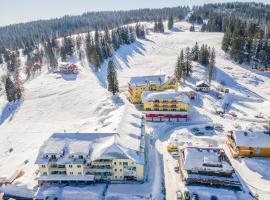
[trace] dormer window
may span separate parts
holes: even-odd
[[[83,159],[83,155],[79,155],[78,157],[79,159]]]

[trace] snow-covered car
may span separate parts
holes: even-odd
[[[223,125],[221,124],[216,124],[214,127],[215,130],[218,131],[223,131],[224,129]]]
[[[204,134],[204,132],[201,131],[193,133],[197,136],[203,136]]]
[[[223,114],[225,113],[224,109],[219,107],[219,108],[216,109],[216,114],[220,114],[218,115]]]
[[[261,113],[257,113],[255,116],[255,118],[264,118],[264,115]]]
[[[176,159],[178,159],[180,155],[179,154],[178,152],[171,152],[171,156]]]
[[[234,112],[229,112],[229,114],[233,117],[237,117],[237,114]]]
[[[176,190],[176,196],[177,198],[175,199],[180,200],[184,200],[184,198],[182,192],[178,190],[177,192]]]
[[[176,166],[175,168],[174,166],[174,171],[177,173],[179,173],[179,169],[180,170],[178,166]]]
[[[190,132],[195,133],[200,131],[198,127],[195,127],[190,130],[192,131]]]

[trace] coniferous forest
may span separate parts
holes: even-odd
[[[207,4],[203,6],[193,8],[193,13],[189,19],[191,23],[202,24],[202,31],[215,32],[224,32],[224,37],[222,43],[222,49],[229,54],[232,59],[240,64],[245,63],[250,65],[254,68],[270,68],[270,5],[259,3],[242,3],[237,3]]]

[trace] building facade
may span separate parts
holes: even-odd
[[[227,136],[227,146],[229,147],[230,151],[235,158],[240,156],[255,157],[270,157],[270,136],[268,132],[260,132],[240,131],[230,131],[228,135]]]
[[[147,91],[163,91],[169,89],[176,89],[178,88],[178,84],[175,78],[173,77],[166,77],[166,75],[159,75],[155,76],[148,76],[132,77],[129,82],[128,85],[128,97],[130,101],[134,104],[140,104],[141,102],[141,96],[142,92]]]
[[[171,122],[175,122],[186,121],[188,120],[189,104],[189,98],[185,95],[178,92],[172,91],[164,91],[162,92],[143,92],[142,95],[142,100],[144,113],[147,121],[162,122],[166,121]]]

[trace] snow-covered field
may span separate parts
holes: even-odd
[[[83,63],[80,67],[80,73],[76,76],[62,76],[58,74],[49,74],[45,66],[42,73],[32,80],[25,83],[25,94],[24,101],[20,104],[11,106],[7,103],[4,93],[0,91],[0,177],[10,177],[17,170],[22,170],[26,173],[13,183],[24,188],[32,188],[36,186],[35,173],[37,168],[34,163],[40,146],[48,139],[53,132],[103,132],[115,130],[118,125],[119,116],[125,111],[123,105],[128,103],[125,98],[127,91],[127,82],[131,76],[150,75],[165,73],[169,75],[173,74],[176,58],[182,48],[194,46],[196,40],[200,45],[204,43],[216,48],[216,79],[224,82],[231,92],[225,98],[229,106],[229,111],[237,113],[237,118],[233,119],[230,115],[226,115],[222,118],[214,113],[214,105],[221,104],[212,94],[199,94],[197,100],[191,103],[191,120],[182,127],[178,124],[148,124],[148,133],[152,135],[153,152],[150,163],[151,171],[148,182],[140,185],[109,185],[106,194],[106,199],[115,199],[119,196],[123,199],[135,199],[152,197],[156,199],[162,198],[161,191],[163,168],[165,176],[166,195],[167,199],[175,199],[175,193],[181,186],[179,178],[173,170],[174,163],[166,150],[166,146],[171,137],[178,134],[179,139],[196,145],[203,145],[224,146],[224,133],[214,133],[201,137],[190,134],[188,130],[190,125],[195,126],[202,126],[206,124],[220,123],[224,125],[225,130],[230,130],[237,124],[243,127],[264,124],[266,119],[256,119],[255,115],[261,112],[270,116],[270,92],[269,87],[270,83],[269,74],[256,74],[247,67],[240,66],[230,61],[220,48],[223,34],[219,33],[188,32],[190,24],[183,22],[177,22],[173,30],[162,34],[150,32],[146,40],[139,40],[133,44],[121,47],[115,54],[114,59],[117,65],[120,88],[120,100],[112,99],[106,88],[106,62],[102,67],[101,71],[96,73]],[[236,160],[232,160],[232,164],[240,175],[244,185],[249,187],[254,193],[258,193],[261,199],[270,199],[270,178],[269,173],[270,159],[241,158]],[[208,191],[218,196],[223,195],[224,199],[248,199],[246,190],[241,194],[226,190],[212,189]],[[193,75],[184,86],[192,88],[197,80],[205,79],[205,68],[194,63]],[[70,195],[74,192],[74,188],[62,190],[62,194]],[[209,199],[209,193],[204,192],[201,199]],[[207,191],[206,187],[199,187],[193,190]],[[98,198],[102,190],[101,185],[96,194]],[[213,87],[218,85],[214,80]]]

